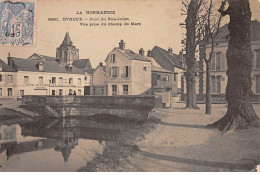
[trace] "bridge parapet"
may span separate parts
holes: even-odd
[[[156,105],[154,96],[45,96],[29,95],[25,95],[22,99],[22,105],[31,106],[49,106],[53,108],[59,115],[64,117],[69,116],[86,116],[100,114],[107,114],[116,115],[120,117],[135,118],[143,118],[148,117],[148,114]]]

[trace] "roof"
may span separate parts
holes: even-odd
[[[129,57],[130,59],[135,60],[146,61],[150,62],[150,60],[145,56],[141,56],[140,54],[136,53],[131,50],[127,49],[121,50],[118,48],[118,50],[119,50]]]
[[[3,61],[3,60],[0,59],[0,68],[2,68],[2,71],[0,72],[16,72],[16,70],[14,69]]]
[[[168,51],[157,46],[155,46],[151,51],[151,55],[152,57],[161,67],[170,71],[173,71],[175,67],[177,67],[181,69],[184,69],[181,64],[181,60],[179,56],[173,53],[171,55]]]
[[[74,60],[72,64],[73,64],[73,66],[77,67],[79,69],[92,69],[91,63],[89,59],[78,59]]]
[[[95,69],[92,70],[95,70],[91,73],[94,73],[100,66],[103,71],[105,75],[106,71],[106,66],[102,66],[98,65]]]
[[[251,21],[251,40],[253,40],[260,39],[260,22],[256,20],[252,20],[254,21]],[[229,37],[229,35],[228,24],[226,24],[220,28],[217,36],[215,40],[216,41],[228,41]]]
[[[36,56],[40,59],[47,61],[56,61],[56,58],[54,57],[43,55],[35,53],[29,57],[28,58],[28,59],[32,59],[33,61],[32,57],[35,56]]]
[[[84,72],[77,68],[73,66],[72,69],[72,70],[67,69],[68,66],[69,65],[63,62],[50,61],[40,60],[31,60],[27,59],[17,58],[12,57],[11,59],[13,60],[14,65],[18,71],[25,71],[40,72],[37,66],[38,66],[39,63],[43,63],[44,68],[44,72],[59,73],[78,74],[84,74]]]
[[[158,72],[169,73],[174,74],[174,72],[164,69],[160,67],[152,66],[152,72]]]
[[[68,45],[73,45],[73,44],[71,40],[68,32],[66,32],[64,39],[61,45],[65,45],[63,46]]]

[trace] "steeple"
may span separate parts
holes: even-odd
[[[69,46],[73,45],[73,44],[69,35],[69,31],[68,33],[67,31],[63,41],[61,45],[64,46]]]
[[[73,44],[68,31],[67,30],[63,41],[61,45],[56,50],[56,59],[63,62],[72,64],[74,60],[80,59],[79,58],[79,51]]]

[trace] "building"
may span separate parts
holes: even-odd
[[[150,51],[148,51],[148,56],[152,57],[160,66],[162,68],[167,71],[163,71],[165,72],[163,76],[158,75],[157,78],[158,80],[162,79],[161,80],[167,79],[168,81],[166,89],[167,88],[171,88],[172,96],[177,96],[181,91],[181,76],[185,68],[184,62],[185,62],[182,52],[179,53],[179,55],[174,54],[171,47],[170,49],[170,46],[168,50],[166,50],[157,46],[156,46]],[[166,74],[170,74],[171,75],[166,75]]]
[[[72,64],[75,67],[79,69],[83,72],[84,72],[86,76],[85,77],[84,96],[85,95],[91,95],[91,88],[92,76],[94,69],[93,71],[91,63],[89,59],[76,59],[78,60],[74,60]]]
[[[229,34],[228,26],[227,24],[219,29],[219,32],[215,40],[216,45],[214,51],[213,57],[211,63],[211,84],[212,90],[211,88],[212,93],[213,101],[215,101],[222,96],[221,100],[224,100],[225,94],[228,78],[226,74],[227,68],[227,61],[226,54],[228,46]],[[260,101],[260,22],[256,20],[251,22],[251,47],[253,55],[253,61],[252,66],[253,68],[251,76],[252,82],[252,91],[254,94],[254,101]],[[196,79],[197,85],[196,90],[197,94],[202,93],[200,94],[205,94],[206,84],[206,76],[205,69],[206,65],[203,61],[203,64],[199,64],[202,71],[203,76],[197,76],[197,81]],[[206,44],[206,55],[208,59],[211,49],[211,43]]]
[[[62,43],[56,50],[56,58],[61,60],[62,61],[67,63],[71,63],[75,60],[79,59],[79,51],[73,44],[70,37],[68,32],[66,32],[64,39]]]
[[[82,95],[84,94],[84,86],[89,84],[86,78],[88,75],[72,65],[67,63],[61,62],[53,57],[53,61],[49,61],[42,59],[28,59],[16,58],[8,56],[8,66],[13,70],[15,70],[16,78],[13,82],[14,83],[13,87],[13,98],[18,99],[25,95],[67,95],[71,94]]]
[[[1,60],[0,61],[0,99],[3,98],[13,98],[18,95],[16,95],[16,89],[15,91],[17,77],[16,70],[11,67]]]
[[[94,70],[92,74],[91,85],[91,95],[104,95],[108,94],[106,92],[106,87],[105,83],[106,77],[106,66],[104,66],[102,62],[94,69]]]
[[[108,96],[115,95],[151,95],[151,61],[145,56],[143,51],[140,55],[136,53],[131,50],[125,48],[125,43],[122,39],[119,43],[119,47],[114,48],[107,56],[106,61],[105,59],[106,65],[106,78],[105,83]]]

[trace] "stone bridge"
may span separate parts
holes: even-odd
[[[105,114],[114,115],[119,117],[130,118],[144,119],[148,117],[149,113],[158,103],[154,97],[155,96],[45,96],[29,95],[25,95],[22,99],[22,103],[21,107],[31,111],[39,113],[44,116],[59,117],[80,117],[96,115],[101,114]]]

